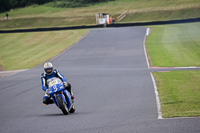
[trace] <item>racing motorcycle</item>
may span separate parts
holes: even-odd
[[[49,88],[48,93],[50,95],[54,102],[57,106],[57,107],[61,109],[64,115],[68,115],[70,113],[74,113],[75,111],[74,99],[73,101],[70,94],[70,93],[66,90],[64,86],[62,81],[58,78],[55,77],[55,78],[50,79],[50,81],[48,83]]]

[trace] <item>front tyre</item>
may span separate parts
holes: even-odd
[[[62,98],[63,97],[59,96],[58,95],[57,100],[59,104],[60,108],[62,111],[64,115],[68,115],[69,112],[67,106],[62,99]]]

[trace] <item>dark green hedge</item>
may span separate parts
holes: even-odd
[[[68,7],[72,8],[76,7],[80,7],[87,6],[93,4],[103,2],[112,1],[114,0],[0,0],[0,12],[9,11],[11,9],[23,7],[29,6],[35,4],[40,4],[38,5],[48,3],[48,5],[55,7],[64,7],[62,8]]]
[[[0,0],[0,12],[7,11],[11,9],[23,7],[29,6],[35,4],[42,4],[47,3],[52,1],[54,0]]]

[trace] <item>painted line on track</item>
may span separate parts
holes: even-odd
[[[155,96],[156,96],[156,101],[157,107],[158,119],[164,119],[162,118],[161,103],[159,97],[159,96],[156,84],[155,79],[152,73],[150,71],[150,75],[153,83]],[[146,47],[146,39],[147,37],[150,33],[150,28],[147,28],[146,30],[146,34],[144,38],[143,45],[145,56],[148,68],[149,70],[150,66],[147,54]]]
[[[194,69],[192,68],[196,69],[194,68],[200,68],[200,67],[194,66],[190,66],[188,67],[152,67],[150,68],[157,69]]]
[[[173,119],[175,120],[178,119],[176,120],[181,119],[200,119],[200,117],[196,116],[198,117],[180,117],[168,118],[163,118],[161,119],[165,119],[168,120],[166,119],[170,120],[174,120]]]
[[[146,39],[147,37],[150,33],[150,28],[147,28],[146,30],[146,34],[144,38],[143,45],[145,56],[147,64],[147,67],[150,68],[150,66],[148,58],[146,48],[146,44],[145,46],[146,42]]]
[[[161,104],[158,91],[157,88],[156,82],[154,77],[152,73],[150,73],[153,84],[154,88],[154,90],[156,98],[157,107],[158,119],[163,119],[162,115]]]

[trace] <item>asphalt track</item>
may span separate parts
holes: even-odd
[[[65,117],[55,105],[50,105],[46,106],[42,104],[43,93],[41,86],[40,75],[43,71],[42,65],[26,71],[8,77],[0,78],[0,133],[18,133],[39,132],[43,133],[47,132],[62,133],[131,133],[129,132],[138,133],[200,133],[200,118],[161,119],[158,119],[156,100],[153,84],[150,74],[152,70],[147,67],[143,45],[147,28],[141,27],[128,27],[126,28],[118,28],[96,29],[90,31],[90,33],[79,42],[61,55],[52,60],[55,67],[66,76],[71,84],[75,94],[76,112]]]

